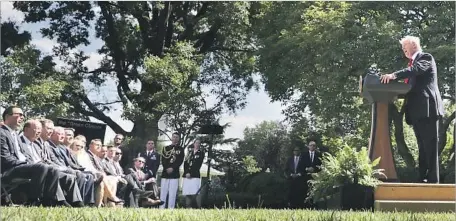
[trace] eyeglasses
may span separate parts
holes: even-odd
[[[115,155],[122,155],[122,153],[115,153]]]
[[[123,138],[114,138],[117,140],[123,140]]]
[[[137,161],[140,163],[146,163],[143,161]]]

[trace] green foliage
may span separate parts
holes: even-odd
[[[292,149],[288,129],[286,125],[280,122],[268,121],[264,121],[251,128],[245,128],[244,133],[244,139],[238,142],[238,146],[235,150],[235,153],[241,158],[250,155],[255,159],[262,171],[265,171],[269,168],[271,172],[282,172],[290,150]]]
[[[26,45],[26,46],[13,48],[15,50],[10,50],[8,56],[0,58],[0,67],[2,75],[0,82],[1,87],[0,96],[0,105],[4,107],[14,104],[18,105],[31,117],[35,117],[42,116],[53,119],[56,117],[70,117],[84,119],[80,114],[75,114],[72,108],[65,102],[62,93],[69,88],[69,83],[62,79],[53,77],[57,72],[51,57],[47,56],[42,57],[41,52],[32,46]]]
[[[262,168],[258,168],[257,165],[257,161],[256,161],[254,156],[248,155],[244,157],[243,156],[242,163],[245,169],[247,174],[251,174],[256,173],[262,170],[260,169]]]
[[[239,184],[235,190],[229,191],[224,195],[221,193],[214,194],[212,199],[210,199],[209,207],[224,207],[230,204],[229,208],[285,208],[287,205],[287,193],[288,189],[287,180],[280,174],[261,172],[245,176],[243,179],[239,181]]]
[[[325,152],[322,158],[321,172],[312,174],[314,180],[310,180],[311,186],[308,199],[311,199],[315,202],[319,201],[323,198],[331,195],[338,191],[339,187],[348,184],[357,184],[374,187],[381,182],[377,178],[379,175],[384,176],[381,169],[375,169],[374,167],[379,164],[380,158],[378,158],[372,162],[369,160],[367,148],[363,147],[359,151],[346,145],[345,144],[334,156]]]
[[[374,212],[327,211],[291,210],[276,210],[254,209],[246,210],[224,209],[203,210],[181,209],[170,210],[140,209],[86,208],[82,209],[74,208],[58,208],[30,207],[2,207],[1,220],[21,221],[38,220],[46,219],[50,221],[81,220],[152,220],[183,221],[198,220],[202,221],[209,220],[219,220],[223,221],[234,220],[242,221],[253,220],[262,220],[285,221],[293,220],[312,221],[331,221],[335,220],[339,221],[346,220],[369,221],[399,220],[404,221],[441,221],[454,220],[454,213],[418,213],[396,212]]]
[[[245,189],[240,191],[258,196],[261,201],[261,206],[269,208],[282,208],[286,206],[288,198],[288,188],[287,181],[281,174],[273,173],[267,173],[263,172],[257,174],[251,178],[249,183],[246,185]]]

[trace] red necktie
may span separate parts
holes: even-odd
[[[413,61],[411,58],[408,63],[408,67],[411,67],[413,63]],[[407,85],[409,81],[409,80],[407,77],[405,80],[404,78],[404,81]]]

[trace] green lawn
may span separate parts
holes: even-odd
[[[199,210],[181,209],[170,210],[148,209],[129,209],[104,208],[100,209],[92,208],[53,208],[31,207],[1,207],[1,220],[16,221],[38,220],[49,221],[58,221],[69,220],[73,221],[84,220],[153,220],[161,221],[184,220],[212,221],[217,220],[248,221],[261,220],[288,221],[292,220],[309,221],[343,220],[356,221],[370,220],[393,221],[395,220],[400,221],[414,220],[419,221],[438,221],[455,220],[455,213],[384,213],[378,212],[374,213],[368,212],[351,212],[329,211],[286,210],[272,210],[258,209],[246,210],[224,209]]]

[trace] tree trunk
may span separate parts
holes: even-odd
[[[399,154],[403,159],[405,163],[408,168],[415,168],[416,163],[406,143],[404,138],[403,125],[403,118],[404,114],[403,111],[399,112],[395,104],[391,103],[389,106],[389,111],[391,118],[392,121],[395,128],[394,134],[396,139],[397,149]]]
[[[127,165],[131,163],[134,158],[142,151],[145,150],[147,140],[152,139],[157,145],[158,133],[158,121],[160,120],[154,119],[148,122],[142,117],[138,117],[134,122],[134,126],[132,132],[130,133],[131,139],[123,150],[123,157],[122,159]]]
[[[155,141],[153,142],[157,142],[159,133],[158,123],[159,119],[153,119],[149,121],[146,121],[143,117],[139,117],[135,122],[134,127],[132,131],[132,135],[135,139],[142,140],[146,143],[146,139],[151,139]]]

